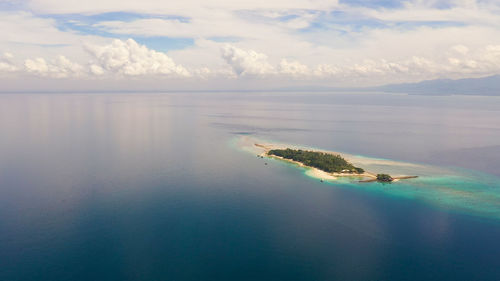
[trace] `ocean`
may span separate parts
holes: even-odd
[[[500,102],[500,97],[462,96],[426,96],[380,93],[185,92],[177,93],[0,94],[0,281],[25,280],[288,280],[500,280]],[[348,181],[322,182],[308,175],[307,170],[276,160],[257,158],[248,147],[255,141],[275,142],[341,152],[364,159],[389,161],[397,169],[418,173],[419,178],[390,184],[373,183],[363,184]]]

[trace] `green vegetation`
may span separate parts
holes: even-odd
[[[386,182],[390,182],[394,180],[390,175],[386,174],[377,174],[377,180],[379,181]]]
[[[330,154],[321,152],[308,151],[302,150],[297,150],[286,148],[288,149],[278,149],[270,150],[268,154],[299,162],[307,166],[317,168],[326,172],[335,173],[342,173],[340,172],[349,173],[361,174],[365,171],[361,168],[354,166],[339,155]]]

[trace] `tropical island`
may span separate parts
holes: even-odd
[[[394,181],[394,178],[387,174],[377,174],[377,177],[376,177],[378,181],[385,182],[390,182]]]
[[[331,152],[287,148],[285,147],[278,147],[271,145],[256,144],[254,145],[266,151],[262,154],[257,156],[261,158],[265,156],[291,162],[301,166],[311,168],[314,176],[321,179],[333,180],[339,177],[355,177],[359,179],[359,182],[383,182],[388,183],[399,180],[404,179],[416,178],[418,176],[404,176],[394,177],[388,174],[382,173],[377,174],[365,171],[365,169],[355,166],[339,154]]]
[[[365,172],[363,168],[356,167],[339,155],[320,152],[286,148],[287,149],[273,149],[268,151],[267,154],[291,160],[302,163],[306,166],[317,168],[323,171],[330,173],[339,173],[362,174]]]

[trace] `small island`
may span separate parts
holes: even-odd
[[[265,152],[257,156],[261,158],[264,156],[275,158],[297,164],[297,165],[311,168],[312,176],[319,178],[322,183],[324,179],[329,180],[334,180],[338,177],[355,177],[359,179],[359,182],[377,182],[390,183],[398,180],[405,179],[415,178],[418,176],[400,176],[394,177],[385,173],[379,173],[377,174],[365,171],[362,167],[357,167],[344,158],[340,154],[326,151],[315,151],[311,150],[295,149],[284,147],[276,147],[276,145],[267,144],[267,145],[255,143],[255,146],[265,150]]]
[[[322,152],[308,151],[299,149],[295,150],[296,149],[285,148],[287,149],[273,149],[268,151],[267,154],[299,162],[307,166],[316,168],[329,173],[339,173],[362,174],[365,172],[363,168],[356,167],[343,158],[339,155],[335,154],[330,154]]]
[[[394,181],[394,178],[387,174],[377,174],[376,179],[378,180],[376,181],[385,182],[390,182]]]

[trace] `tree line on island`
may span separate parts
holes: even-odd
[[[307,166],[313,167],[330,173],[347,173],[362,174],[364,173],[364,169],[356,167],[343,158],[339,155],[321,152],[310,151],[302,150],[298,149],[298,150],[288,148],[286,149],[274,149],[269,151],[268,154],[299,162]]]
[[[377,174],[376,178],[378,181],[385,182],[391,182],[395,179],[394,178],[387,174]]]
[[[361,175],[365,173],[364,168],[356,167],[339,155],[335,154],[316,151],[312,151],[286,148],[287,149],[273,149],[268,151],[266,155],[275,156],[304,164],[306,166],[312,167],[330,173],[355,174]],[[374,175],[367,173],[374,178],[360,181],[361,182],[371,182],[375,181],[388,183],[398,179],[406,179],[417,178],[417,176],[405,176],[393,177],[390,175],[381,173]]]

